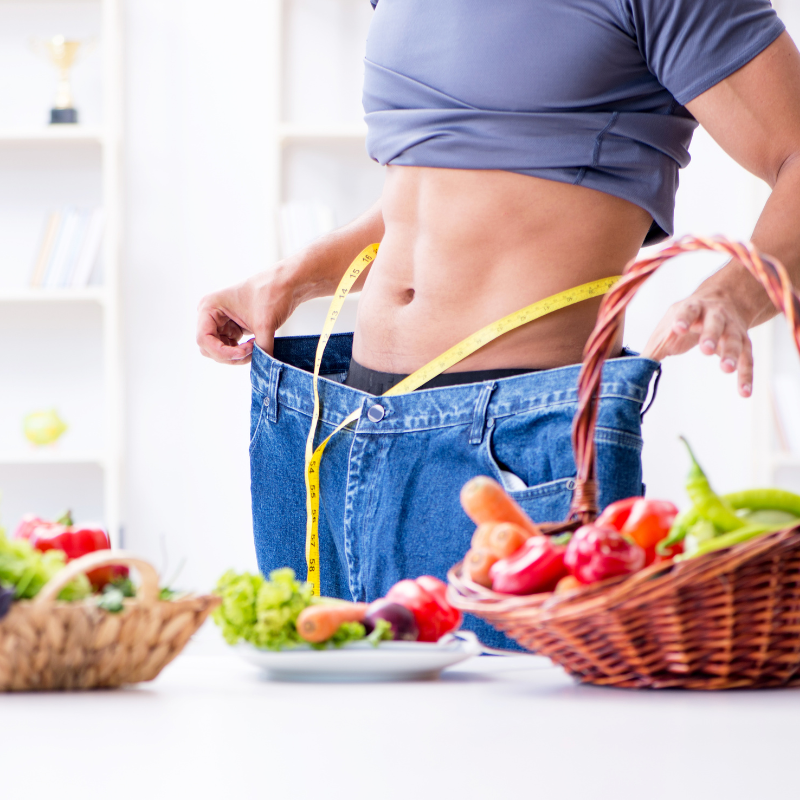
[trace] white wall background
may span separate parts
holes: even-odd
[[[248,437],[249,377],[246,368],[226,368],[201,358],[194,343],[195,308],[201,295],[266,267],[275,249],[273,200],[267,184],[273,82],[270,77],[266,3],[242,0],[131,0],[125,4],[126,74],[126,250],[122,283],[125,362],[126,446],[124,485],[125,545],[164,565],[164,549],[171,569],[187,558],[180,585],[208,589],[226,567],[254,568],[249,504]],[[691,438],[720,491],[751,483],[753,403],[737,398],[734,379],[721,373],[715,360],[693,354],[666,362],[659,401],[646,421],[645,469],[650,494],[683,501],[682,485],[686,462],[675,437],[681,431]],[[759,192],[751,178],[729,161],[701,131],[693,148],[694,161],[683,175],[677,214],[678,232],[719,233],[746,239],[757,215]],[[334,19],[314,11],[314,0],[302,0],[303,26],[307,26],[306,51],[292,50],[298,64],[320,63],[327,80],[340,54],[362,46],[367,0],[317,0],[323,4],[343,3],[349,8]],[[675,300],[687,294],[714,266],[713,259],[696,258],[654,278],[629,313],[628,342],[641,348],[655,320]],[[357,111],[352,91],[334,90],[324,81],[317,87],[320,112],[338,122],[348,122]],[[285,113],[295,121],[317,120],[312,105],[299,99],[313,95],[315,82],[298,66],[296,83],[285,100]],[[339,211],[340,222],[364,208],[370,199],[359,183]],[[297,320],[299,328],[316,329],[316,311]],[[328,35],[332,29],[352,38],[345,42]],[[346,152],[347,164],[356,161],[367,156]],[[352,81],[351,68],[341,69],[342,80]]]
[[[253,567],[247,454],[249,415],[249,375],[246,368],[225,368],[200,357],[194,340],[195,310],[201,295],[266,267],[273,244],[265,176],[267,155],[264,142],[271,98],[264,41],[267,18],[265,4],[234,0],[137,0],[126,4],[126,82],[127,252],[122,285],[126,364],[127,442],[124,506],[125,546],[150,556],[160,565],[165,550],[172,570],[182,558],[188,561],[180,585],[208,588],[227,567]]]

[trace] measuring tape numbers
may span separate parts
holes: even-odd
[[[324,351],[346,298],[356,281],[375,259],[380,244],[371,244],[357,256],[342,279],[331,302],[316,351],[313,376],[314,405],[310,430],[305,450],[306,520],[306,536],[305,551],[307,566],[307,580],[312,586],[314,595],[320,595],[320,565],[318,528],[320,495],[320,463],[327,444],[338,432],[359,419],[361,407],[352,413],[326,438],[314,450],[314,440],[320,416],[318,381]],[[457,344],[404,379],[382,395],[389,396],[412,392],[503,334],[558,310],[588,299],[606,294],[621,276],[615,276],[587,283],[561,292],[533,303],[486,326]]]

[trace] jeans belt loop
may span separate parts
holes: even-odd
[[[470,444],[476,445],[481,444],[486,424],[487,411],[491,396],[497,385],[495,382],[487,382],[483,386],[476,402],[473,415],[473,420],[469,440]]]
[[[268,383],[266,395],[267,411],[267,417],[270,422],[277,423],[277,412],[278,404],[277,400],[280,375],[283,366],[280,362],[273,360],[270,365]]]

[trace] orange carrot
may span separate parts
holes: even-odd
[[[499,523],[493,527],[489,535],[487,545],[492,554],[499,559],[506,558],[515,553],[530,536],[527,532],[517,525],[510,523]]]
[[[296,627],[300,636],[307,641],[317,643],[325,641],[334,635],[343,622],[362,622],[367,612],[368,603],[344,603],[344,602],[310,606],[301,611],[296,622]]]
[[[472,537],[471,543],[471,547],[477,549],[487,549],[488,547],[489,538],[496,525],[495,523],[490,522],[478,525]]]
[[[470,549],[466,555],[464,561],[464,568],[469,578],[476,583],[487,588],[491,588],[491,579],[489,575],[490,567],[499,559],[489,551],[484,549]]]
[[[518,504],[510,497],[498,482],[486,476],[477,476],[466,483],[463,487],[460,495],[462,507],[471,519],[478,525],[489,522],[507,522],[514,523],[526,531],[528,536],[543,535],[537,525],[532,521]]]
[[[555,588],[555,594],[561,594],[575,590],[584,586],[574,575],[567,575],[559,581]]]

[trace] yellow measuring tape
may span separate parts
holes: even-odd
[[[313,377],[314,408],[305,454],[306,505],[307,511],[305,552],[307,564],[307,581],[312,585],[315,596],[320,594],[320,569],[318,533],[321,459],[327,444],[334,435],[360,417],[360,408],[348,416],[315,450],[313,446],[320,410],[318,380],[324,351],[345,299],[355,282],[374,260],[379,248],[379,244],[371,244],[355,259],[341,281],[331,303],[316,352]],[[605,294],[622,276],[615,276],[587,283],[559,293],[536,302],[482,328],[398,383],[382,396],[389,396],[412,392],[446,370],[503,334],[555,311],[588,299]]]

